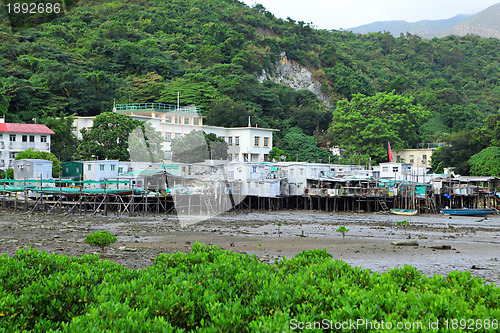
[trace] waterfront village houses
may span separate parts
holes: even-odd
[[[53,162],[48,160],[38,159],[21,159],[13,162],[14,175],[14,179],[20,179],[18,180],[27,179],[52,179],[52,168]]]
[[[181,138],[186,134],[194,130],[202,130],[206,133],[213,133],[222,138],[228,143],[228,160],[232,161],[251,162],[263,162],[268,161],[268,156],[273,146],[273,132],[278,130],[257,127],[257,125],[251,126],[250,120],[247,127],[228,128],[215,126],[209,126],[203,125],[203,119],[198,108],[191,106],[183,107],[178,107],[174,105],[155,103],[145,103],[141,104],[119,104],[115,105],[113,111],[129,115],[136,119],[143,121],[148,121],[164,139],[165,160],[171,160],[171,151],[170,146],[172,139],[177,139]],[[82,138],[80,131],[82,129],[90,130],[94,121],[95,117],[75,117],[73,130],[78,139]]]
[[[4,119],[0,117],[0,169],[2,170],[13,167],[13,163],[17,154],[20,152],[31,148],[33,150],[50,152],[51,142],[51,136],[55,133],[46,126],[42,124],[29,124],[5,123]]]

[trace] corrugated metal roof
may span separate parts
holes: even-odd
[[[51,130],[45,125],[43,124],[29,124],[9,123],[0,123],[0,132],[21,133],[45,134],[56,134]]]

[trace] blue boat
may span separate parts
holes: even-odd
[[[445,215],[460,216],[485,216],[492,213],[494,211],[491,209],[469,209],[466,208],[462,209],[442,209],[442,213]]]

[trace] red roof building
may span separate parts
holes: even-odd
[[[45,125],[41,124],[29,124],[9,123],[0,123],[0,132],[20,133],[47,134],[56,134]]]
[[[2,118],[0,120],[0,170],[4,170],[10,167],[12,167],[14,159],[19,152],[29,149],[40,151],[45,151],[50,152],[51,142],[51,135],[56,134],[45,125],[41,124],[30,124],[4,123]]]

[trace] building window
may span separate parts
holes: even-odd
[[[255,136],[254,139],[254,146],[256,147],[260,146],[260,138],[259,136]]]
[[[398,167],[393,167],[393,172],[398,172]]]
[[[179,116],[175,116],[175,124],[181,124],[181,117]]]
[[[171,141],[172,137],[172,133],[168,132],[166,132],[165,135],[165,140],[169,142]]]
[[[231,161],[232,159],[232,154],[228,154],[228,160]]]
[[[388,172],[388,167],[383,167],[382,170],[384,172]]]
[[[199,125],[199,117],[194,117],[193,120],[193,125]]]
[[[123,173],[123,167],[119,167],[118,169],[118,173],[120,174]]]
[[[252,172],[255,173],[257,172],[257,167],[255,166],[252,167]]]
[[[11,135],[13,134],[9,135],[9,141],[11,142],[15,142],[16,140],[16,135]]]
[[[34,135],[30,135],[29,140],[30,142],[34,143],[35,141],[35,136]]]
[[[269,147],[269,137],[264,137],[264,147]]]
[[[182,138],[182,134],[180,133],[175,133],[175,134],[174,138],[177,139],[181,139]]]
[[[184,117],[184,123],[185,125],[189,125],[190,123],[190,118],[188,117]]]
[[[427,155],[422,155],[422,163],[424,163],[424,165],[427,161]]]
[[[264,154],[264,162],[268,162],[269,160],[269,154]]]
[[[230,146],[232,146],[233,142],[233,137],[229,136],[231,137],[227,137],[227,144]]]
[[[104,166],[105,165],[101,164],[100,163],[99,168],[102,172],[104,170]]]
[[[243,162],[248,162],[248,153],[244,153],[243,156]]]
[[[171,117],[165,117],[165,122],[167,123],[171,123]]]
[[[239,146],[240,142],[239,143],[240,139],[239,136],[236,136],[235,139],[235,145],[238,146]]]
[[[88,164],[88,171],[91,171],[92,169],[92,165],[90,164]]]
[[[110,170],[113,171],[115,170],[116,166],[114,165],[110,165]]]
[[[28,136],[26,135],[22,135],[22,142],[27,142],[28,140]]]
[[[409,158],[409,162],[412,163],[414,162],[414,155],[410,155]]]
[[[76,168],[76,173],[80,173],[80,170],[78,166]]]
[[[47,142],[47,136],[41,136],[40,138],[40,142],[44,143]]]

